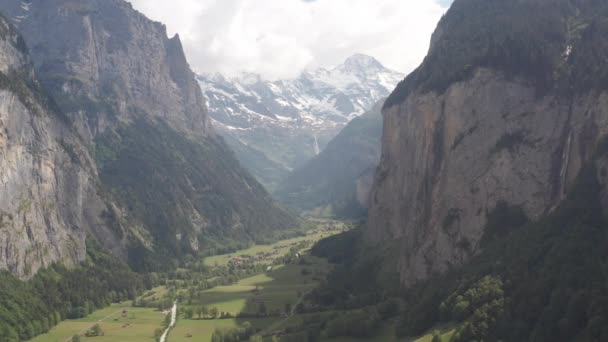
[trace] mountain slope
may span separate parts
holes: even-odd
[[[362,114],[381,99],[386,97],[403,75],[386,68],[373,58],[365,55],[357,54],[349,58],[342,64],[330,69],[320,69],[304,72],[297,79],[271,82],[263,80],[257,75],[248,74],[235,78],[227,78],[220,75],[201,75],[197,78],[209,103],[210,115],[221,134],[231,137],[227,140],[235,150],[244,145],[263,154],[260,159],[240,158],[241,162],[256,175],[265,174],[265,178],[258,177],[271,191],[277,185],[283,175],[300,166],[319,153],[332,138],[352,119]],[[271,165],[265,164],[264,159],[272,160]]]
[[[18,1],[0,1],[0,6],[21,30],[30,49],[34,66],[43,86],[48,90],[95,155],[105,197],[117,203],[116,211],[106,217],[108,226],[126,226],[125,238],[128,242],[122,253],[127,254],[131,265],[143,270],[169,266],[175,258],[189,253],[212,252],[214,248],[246,243],[271,236],[273,232],[298,226],[296,220],[278,207],[263,188],[240,167],[233,154],[211,128],[201,91],[187,63],[178,37],[168,38],[164,25],[149,20],[122,0],[48,0],[31,1],[25,6]]]
[[[94,164],[83,142],[66,124],[66,119],[41,89],[36,78],[23,40],[4,17],[0,17],[0,42],[2,53],[0,57],[0,189],[0,270],[6,270],[21,278],[30,278],[40,269],[58,262],[68,265],[75,265],[85,260],[85,236],[92,234],[106,243],[107,247],[119,255],[121,250],[120,225],[113,231],[104,224],[104,213],[112,213],[112,207],[105,204],[96,188],[97,176]]]
[[[584,165],[590,162],[597,145],[608,131],[607,112],[606,69],[601,61],[608,55],[608,47],[602,37],[607,33],[606,4],[600,1],[564,1],[547,2],[531,0],[515,2],[460,0],[455,3],[440,23],[434,35],[429,54],[421,66],[401,83],[385,103],[382,159],[375,180],[367,237],[368,241],[379,244],[389,241],[400,241],[399,267],[403,284],[410,285],[461,264],[483,249],[482,238],[492,216],[503,208],[522,212],[525,218],[536,221],[560,204]],[[469,19],[470,12],[479,14]]]
[[[306,211],[315,210],[332,213],[339,216],[354,217],[360,216],[367,208],[369,192],[375,170],[380,158],[382,127],[382,117],[380,112],[384,102],[380,101],[370,111],[354,119],[331,141],[321,153],[301,167],[293,171],[279,186],[275,194],[283,203]]]
[[[483,248],[465,264],[406,288],[400,287],[398,277],[395,273],[395,253],[400,251],[401,241],[386,242],[379,248],[371,248],[356,230],[326,239],[312,249],[312,253],[339,263],[325,285],[313,292],[311,307],[322,305],[328,310],[348,310],[337,318],[331,318],[321,326],[318,321],[301,327],[302,332],[325,327],[320,336],[367,337],[382,334],[382,340],[391,341],[411,340],[413,336],[427,335],[429,341],[436,331],[446,332],[452,342],[486,341],[520,342],[525,341],[548,341],[579,342],[604,341],[608,336],[607,290],[605,284],[608,279],[605,271],[608,258],[605,245],[608,241],[607,218],[602,202],[605,195],[606,178],[602,175],[608,159],[605,139],[599,148],[593,152],[593,162],[586,165],[563,200],[552,212],[535,222],[526,222],[520,210],[512,210],[503,205],[501,210],[491,215],[483,240]],[[396,335],[386,337],[386,329],[382,329],[373,313],[381,313],[382,322],[395,322]],[[366,320],[358,315],[361,311],[369,313]]]
[[[550,341],[579,342],[608,340],[607,280],[608,159],[608,68],[607,63],[608,5],[602,1],[540,1],[456,0],[437,28],[427,57],[421,66],[401,83],[385,103],[382,156],[375,178],[368,224],[358,239],[356,232],[325,241],[318,254],[343,261],[326,285],[313,295],[316,304],[326,305],[328,311],[353,309],[369,313],[367,321],[356,316],[352,321],[337,318],[323,325],[327,327],[375,327],[373,313],[381,313],[392,297],[403,302],[400,310],[393,310],[397,328],[395,339],[424,335],[435,329],[450,331],[452,342],[487,341]]]

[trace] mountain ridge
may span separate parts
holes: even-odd
[[[254,162],[243,157],[239,158],[243,164],[272,191],[288,172],[302,165],[322,150],[326,145],[349,121],[365,112],[381,99],[387,96],[403,75],[386,68],[372,57],[360,54],[356,54],[347,59],[343,63],[332,68],[321,68],[303,71],[299,77],[291,80],[265,81],[259,75],[251,74],[230,78],[218,74],[210,75],[199,75],[198,80],[208,100],[209,112],[215,126],[222,135],[230,136],[229,142],[235,151],[240,149],[239,144],[244,145],[261,153],[276,164],[272,171],[259,169],[260,159]]]

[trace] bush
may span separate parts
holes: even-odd
[[[95,324],[92,328],[85,333],[85,336],[88,337],[95,337],[104,336],[104,333],[99,324]]]

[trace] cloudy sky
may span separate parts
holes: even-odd
[[[130,0],[137,9],[153,19],[165,23],[170,34],[179,33],[191,65],[198,72],[219,72],[229,75],[235,75],[241,72],[256,72],[269,79],[296,77],[303,69],[321,66],[328,67],[335,65],[354,53],[365,53],[375,57],[388,67],[403,72],[410,72],[420,63],[428,48],[430,37],[439,19],[445,12],[451,0],[171,0]]]

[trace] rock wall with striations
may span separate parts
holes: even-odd
[[[104,214],[111,212],[112,208],[106,205],[97,192],[94,164],[82,141],[66,123],[66,119],[54,108],[53,104],[39,87],[23,40],[5,18],[0,18],[0,270],[7,270],[21,278],[29,278],[40,269],[59,262],[69,266],[84,261],[86,256],[85,241],[88,232],[95,235],[119,256],[122,243],[119,235],[109,230],[104,220]]]
[[[27,2],[11,0],[2,0],[0,4],[0,9],[10,16],[23,35],[31,51],[32,58],[41,82],[57,100],[62,108],[72,117],[83,136],[93,138],[107,128],[121,122],[129,122],[141,114],[165,120],[176,130],[194,135],[209,134],[209,123],[202,94],[186,60],[179,37],[168,38],[166,28],[163,24],[152,21],[132,8],[131,4],[122,0],[34,0]]]
[[[551,3],[531,0],[516,2],[457,0],[440,23],[428,55],[422,65],[400,84],[385,104],[382,159],[376,175],[366,237],[375,244],[397,240],[399,268],[403,285],[409,286],[432,275],[462,264],[481,249],[488,216],[505,207],[520,208],[531,221],[551,211],[560,202],[580,171],[592,158],[598,145],[608,133],[608,95],[606,65],[602,61],[608,54],[608,47],[601,37],[608,32],[608,26],[599,13],[606,13],[606,5],[589,1],[558,1]],[[532,18],[532,13],[546,13],[542,19]]]
[[[34,0],[30,1],[0,0],[0,8],[13,22],[23,35],[41,84],[50,94],[73,127],[83,139],[94,160],[93,164],[99,175],[100,193],[115,205],[107,220],[107,229],[124,232],[121,236],[125,243],[117,247],[135,269],[150,270],[167,267],[184,255],[266,239],[278,231],[296,227],[298,222],[274,203],[268,193],[243,169],[221,138],[211,129],[203,95],[187,62],[178,36],[168,39],[165,26],[148,19],[123,0]]]

